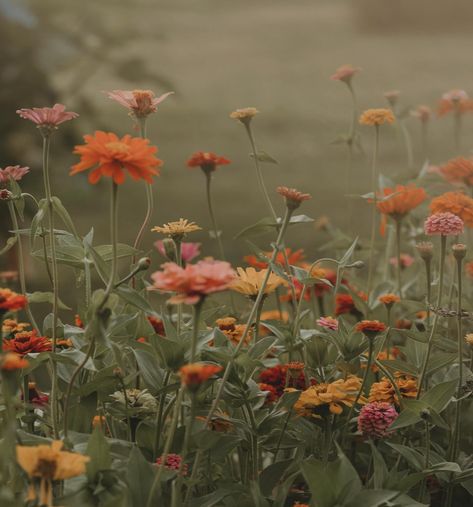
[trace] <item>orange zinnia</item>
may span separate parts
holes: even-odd
[[[90,183],[95,184],[104,176],[113,178],[115,184],[122,184],[125,180],[125,169],[134,180],[144,180],[148,183],[152,183],[153,177],[159,175],[157,168],[164,163],[155,156],[158,150],[156,146],[149,146],[149,140],[126,135],[120,139],[116,134],[100,131],[96,131],[94,135],[84,135],[85,144],[75,146],[74,153],[81,156],[81,161],[71,168],[70,176],[86,170],[91,169],[88,179]]]
[[[183,366],[180,368],[179,373],[182,383],[183,384],[190,389],[196,389],[210,378],[223,369],[222,367],[214,364],[196,363],[192,363]]]
[[[444,176],[446,180],[452,183],[462,183],[468,186],[473,186],[473,160],[462,157],[458,157],[448,161],[445,165],[440,168],[440,173]]]
[[[23,331],[25,332],[16,333],[13,339],[3,339],[3,350],[16,353],[22,356],[31,353],[37,353],[51,351],[52,347],[51,340],[42,336],[37,336],[36,331]]]
[[[473,227],[473,199],[461,192],[447,192],[435,198],[431,201],[430,207],[432,214],[444,213],[448,212],[453,214],[462,219],[466,226]]]
[[[0,370],[4,371],[14,371],[25,368],[29,367],[29,361],[17,354],[12,352],[8,352],[1,355],[0,358]]]
[[[371,337],[383,332],[386,330],[386,325],[378,320],[363,320],[357,324],[355,330],[362,333],[369,337]]]
[[[27,303],[27,299],[25,295],[20,295],[9,289],[5,288],[0,288],[0,313],[5,313],[9,311],[17,311],[22,309],[26,307]]]
[[[391,217],[396,220],[400,220],[401,219],[412,210],[418,206],[427,198],[427,194],[423,188],[419,188],[414,185],[403,186],[397,184],[395,188],[384,188],[383,193],[385,200],[377,202],[377,207],[380,212]]]
[[[190,168],[199,167],[205,172],[212,172],[216,170],[217,166],[230,164],[232,162],[230,160],[222,156],[217,155],[212,152],[208,152],[198,151],[191,155],[187,162],[187,166]]]
[[[285,265],[285,257],[287,257],[288,263],[290,265],[300,266],[302,261],[305,257],[303,249],[299,249],[295,251],[292,251],[291,248],[286,248],[284,252],[279,250],[276,256],[275,263],[279,265]],[[272,252],[264,252],[263,255],[268,258],[268,262],[265,262],[259,258],[255,255],[249,255],[244,257],[245,262],[254,268],[263,269],[268,267],[269,261],[272,255]]]

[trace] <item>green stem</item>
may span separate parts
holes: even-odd
[[[157,459],[159,450],[160,440],[163,423],[163,418],[166,396],[166,392],[165,388],[167,387],[171,374],[171,370],[167,370],[163,382],[163,391],[159,398],[159,407],[157,415],[156,428],[153,453],[154,459]]]
[[[426,278],[427,300],[427,328],[431,327],[430,326],[430,320],[431,314],[430,315],[431,294],[431,260],[429,259],[425,259]]]
[[[396,269],[397,277],[397,285],[398,293],[401,299],[403,296],[402,291],[401,270],[402,272],[401,259],[401,227],[402,223],[401,219],[395,219],[396,227],[396,242],[397,264],[397,271]]]
[[[276,463],[278,455],[282,442],[284,436],[292,414],[292,406],[288,411],[284,424],[279,436],[276,448],[274,455],[273,464]]]
[[[379,126],[375,125],[375,139],[373,151],[372,170],[372,185],[373,197],[371,223],[371,233],[370,244],[369,261],[368,284],[368,296],[370,295],[373,283],[374,269],[374,248],[376,233],[377,200],[377,186],[378,182],[377,167],[377,162],[379,143]]]
[[[330,452],[332,437],[332,425],[333,421],[331,415],[325,416],[325,420],[324,443],[322,453],[322,457],[324,465],[327,465]]]
[[[203,305],[203,298],[194,305],[193,318],[193,330],[191,346],[190,363],[194,363],[195,362],[197,347],[198,338],[199,324],[200,317]]]
[[[255,345],[258,342],[259,338],[259,331],[260,325],[261,315],[265,300],[263,297],[257,309],[256,314],[254,325],[254,337],[253,341]]]
[[[213,206],[211,194],[211,189],[212,171],[205,171],[206,181],[206,195],[208,208],[210,216],[215,237],[216,238],[220,254],[222,260],[225,260],[225,255],[222,240],[219,232],[217,223],[215,215],[213,210]]]
[[[442,234],[441,239],[440,266],[439,271],[439,282],[437,298],[436,311],[433,322],[428,341],[427,348],[418,384],[418,391],[416,399],[419,399],[422,391],[427,369],[434,338],[439,319],[439,310],[441,305],[444,279],[444,269],[447,237]]]
[[[258,429],[255,417],[254,416],[253,410],[247,399],[245,397],[244,401],[245,407],[248,414],[249,419],[252,431],[251,442],[252,440],[252,459],[253,467],[251,480],[257,480],[259,469],[259,461],[258,438]]]

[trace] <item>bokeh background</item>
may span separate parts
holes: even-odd
[[[400,89],[400,108],[405,111],[421,103],[435,107],[443,92],[456,87],[473,92],[471,54],[473,4],[468,0],[300,0],[289,2],[282,0],[85,0],[0,0],[0,97],[0,165],[29,165],[33,171],[21,182],[24,190],[41,196],[41,138],[30,123],[18,118],[14,111],[20,107],[44,106],[59,102],[81,115],[79,119],[64,125],[55,136],[52,156],[53,192],[61,197],[83,235],[93,226],[102,243],[108,242],[108,187],[105,182],[91,187],[84,176],[68,177],[69,167],[76,161],[71,151],[82,135],[98,129],[111,130],[121,135],[132,131],[133,124],[125,109],[106,98],[103,90],[149,88],[158,93],[175,92],[149,120],[148,134],[165,163],[161,176],[155,183],[156,208],[152,223],[160,224],[183,216],[210,228],[205,199],[205,180],[200,170],[187,170],[185,160],[195,150],[214,151],[231,159],[233,164],[220,168],[213,181],[214,203],[228,256],[235,263],[249,250],[245,242],[233,239],[237,232],[267,215],[256,181],[245,131],[228,114],[237,107],[255,106],[262,112],[253,120],[258,145],[280,163],[264,166],[266,183],[280,212],[284,205],[274,191],[278,184],[293,186],[312,194],[313,200],[304,205],[303,212],[314,218],[327,215],[338,228],[350,225],[349,235],[365,234],[370,210],[365,202],[345,195],[369,192],[370,162],[373,131],[361,128],[363,151],[357,152],[349,189],[346,174],[346,147],[333,141],[347,132],[352,112],[350,97],[344,84],[330,80],[330,76],[341,64],[350,63],[363,68],[354,81],[360,109],[387,106],[384,91]],[[120,241],[132,243],[145,212],[144,185],[127,181],[120,197]],[[382,128],[380,171],[395,180],[410,171],[398,126]],[[453,151],[452,117],[432,119],[429,137],[429,161],[434,164],[447,160]],[[287,246],[303,247],[311,259],[327,238],[311,224],[292,228]],[[419,171],[424,161],[420,153],[420,122],[406,115],[406,125],[414,141],[415,171]],[[204,230],[191,239],[205,243],[204,254],[217,255],[217,247]],[[41,284],[44,267],[30,259],[28,268],[34,279],[33,289]],[[462,153],[470,154],[471,119],[465,118]],[[7,239],[9,224],[6,204],[2,212],[2,242]],[[13,253],[3,258],[2,269],[8,269],[13,261]],[[143,244],[151,250],[155,235],[148,233]],[[272,236],[254,239],[262,247],[267,247]]]

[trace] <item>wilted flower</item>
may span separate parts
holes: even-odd
[[[36,124],[41,129],[43,133],[49,133],[64,122],[77,118],[79,115],[74,112],[65,112],[65,106],[61,104],[56,104],[52,107],[35,108],[29,109],[25,108],[17,110],[16,112],[21,118],[29,120]]]
[[[469,227],[473,227],[473,198],[472,198],[461,192],[447,192],[433,199],[430,204],[431,214],[450,212],[462,219],[465,225]]]
[[[390,124],[394,123],[395,117],[393,113],[390,109],[382,108],[376,109],[369,109],[364,111],[361,115],[359,119],[359,123],[363,125],[372,126],[379,126],[385,124],[385,123]]]
[[[389,429],[390,426],[398,416],[398,413],[392,404],[384,402],[372,402],[363,406],[358,417],[358,430],[366,437],[375,439],[379,439],[387,437],[392,433]]]
[[[427,235],[440,235],[447,236],[451,235],[456,236],[463,232],[464,224],[462,219],[450,212],[446,212],[444,213],[437,213],[432,215],[427,218],[424,224],[424,230]]]
[[[244,269],[240,267],[237,270],[237,275],[231,283],[230,288],[235,291],[247,296],[254,299],[258,294],[268,273],[268,268],[257,271],[252,267]],[[272,272],[270,272],[263,294],[268,295],[275,291],[277,287],[283,284],[284,280]]]
[[[181,367],[179,371],[180,378],[183,385],[192,390],[196,390],[205,382],[223,369],[221,366],[212,364],[198,363],[191,363]]]
[[[0,168],[0,183],[7,183],[11,180],[20,181],[23,177],[25,175],[30,171],[29,167],[22,167],[19,165],[14,166],[8,166],[4,168]]]
[[[0,354],[0,370],[4,372],[10,371],[14,371],[25,368],[29,367],[29,361],[24,358],[18,354],[12,352],[8,352],[4,354]]]
[[[469,186],[473,186],[473,159],[462,157],[457,157],[450,160],[444,165],[440,167],[440,173],[444,176],[446,180],[454,184],[460,183]]]
[[[324,328],[336,331],[337,329],[338,331],[338,320],[330,316],[326,317],[320,317],[316,322],[318,325]]]
[[[200,151],[194,153],[187,162],[187,166],[190,168],[199,167],[206,173],[210,173],[216,170],[218,166],[230,164],[231,162],[230,160],[222,156],[219,156],[212,152],[204,152]]]
[[[157,106],[161,103],[168,97],[175,92],[168,92],[158,97],[157,98],[152,90],[114,90],[107,93],[108,97],[130,110],[133,115],[137,118],[142,118],[148,116],[148,115],[157,111]]]
[[[302,203],[302,202],[310,199],[313,197],[307,193],[303,193],[299,191],[294,188],[289,188],[284,186],[280,186],[276,188],[278,193],[285,198],[286,205],[290,210],[294,210],[298,208]]]
[[[182,458],[180,455],[171,453],[166,456],[165,468],[172,471],[177,471],[181,470]],[[185,476],[188,472],[188,464],[183,464],[182,467],[182,474]],[[156,466],[161,466],[163,463],[163,458],[161,455],[156,461]]]
[[[11,290],[7,288],[0,288],[0,315],[9,312],[13,312],[21,310],[25,308],[27,304],[27,300],[26,296],[18,294]]]
[[[126,410],[131,409],[136,416],[146,416],[155,413],[157,409],[157,402],[153,395],[146,389],[141,390],[133,388],[131,389],[126,389],[126,401],[123,391],[117,391],[110,395],[114,400]]]
[[[361,68],[352,66],[351,64],[346,64],[341,66],[336,70],[334,74],[331,75],[330,79],[335,80],[341,81],[349,84],[353,76],[361,70]]]
[[[24,331],[15,334],[13,338],[3,340],[3,350],[13,352],[23,356],[30,353],[38,353],[52,350],[51,340],[42,336],[37,336],[36,331]]]
[[[195,264],[188,264],[183,268],[174,263],[166,263],[162,265],[163,270],[152,273],[153,286],[148,289],[153,290],[159,290],[169,292],[174,292],[178,293],[168,301],[172,304],[178,304],[182,303],[191,304],[195,304],[210,294],[227,290],[235,277],[235,273],[228,262],[218,261],[209,258],[200,261]]]
[[[111,177],[116,184],[124,183],[127,171],[133,180],[144,180],[148,183],[153,183],[153,176],[159,176],[158,168],[164,163],[155,156],[158,151],[157,147],[149,145],[149,140],[127,135],[120,138],[115,134],[110,132],[97,131],[92,135],[84,135],[85,144],[75,146],[74,153],[81,156],[81,161],[71,167],[70,176],[91,169],[88,178],[90,183],[95,184],[103,177]]]

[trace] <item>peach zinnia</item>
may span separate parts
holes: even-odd
[[[364,334],[368,337],[373,337],[385,331],[386,329],[386,325],[378,320],[364,320],[360,322],[355,326],[356,331],[360,332]]]
[[[466,226],[473,227],[473,198],[472,198],[461,192],[447,192],[433,199],[430,204],[430,209],[432,214],[435,214],[448,212],[453,214],[462,219]]]
[[[379,126],[385,124],[385,123],[390,124],[394,123],[395,119],[393,112],[389,109],[383,108],[376,109],[369,109],[363,112],[359,118],[359,122],[361,125],[374,126]]]
[[[20,181],[23,177],[25,175],[30,171],[29,167],[22,167],[18,165],[14,166],[8,166],[0,170],[0,183],[7,183],[11,180]]]
[[[153,183],[153,177],[159,175],[157,168],[164,163],[155,156],[158,150],[156,146],[149,146],[149,140],[126,135],[120,139],[116,134],[97,131],[92,135],[84,136],[85,144],[76,146],[73,152],[81,156],[81,161],[72,167],[70,174],[73,175],[86,170],[91,169],[88,179],[90,183],[95,184],[103,177],[111,177],[116,184],[122,184],[125,180],[126,170],[134,180],[144,180],[148,183]]]
[[[311,194],[301,192],[294,188],[291,188],[284,186],[277,187],[277,191],[280,195],[284,197],[287,207],[292,210],[296,209],[300,206],[302,202],[308,200],[312,198]]]
[[[350,83],[353,76],[361,70],[361,68],[352,66],[351,64],[346,64],[339,67],[330,77],[331,80],[336,80],[341,81],[346,83]]]
[[[444,176],[446,180],[454,184],[459,183],[463,184],[467,186],[473,186],[473,160],[468,158],[461,157],[457,157],[450,160],[444,165],[440,167],[440,173]]]
[[[44,127],[54,129],[59,125],[64,122],[77,118],[79,115],[74,112],[65,112],[65,106],[61,104],[56,104],[52,107],[34,108],[30,109],[24,108],[15,111],[20,117],[31,121],[40,127]]]

